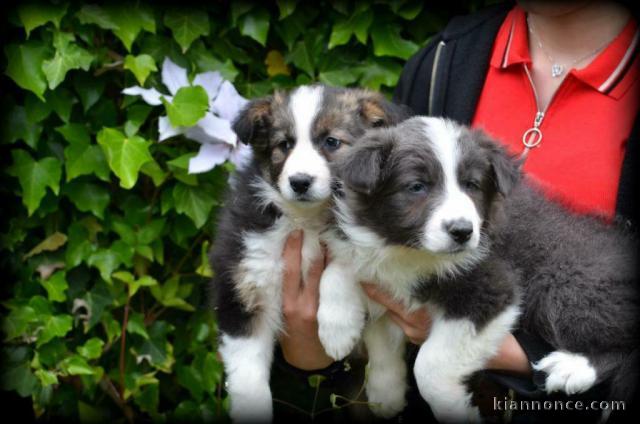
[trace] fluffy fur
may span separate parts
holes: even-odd
[[[350,352],[363,329],[370,358],[367,392],[381,415],[391,416],[403,409],[406,371],[401,359],[403,339],[384,314],[383,308],[367,299],[356,287],[358,281],[374,281],[411,309],[427,303],[433,319],[430,335],[420,349],[413,369],[419,389],[440,421],[467,422],[481,419],[464,382],[474,372],[482,369],[515,324],[539,334],[557,350],[534,366],[547,372],[547,391],[580,392],[605,379],[622,377],[637,343],[636,240],[625,231],[594,217],[576,216],[548,199],[520,177],[519,164],[485,135],[443,119],[415,117],[393,128],[368,131],[358,145],[334,164],[342,184],[342,195],[336,202],[337,229],[329,231],[328,244],[334,258],[322,277],[318,318],[321,341],[329,354],[339,359]]]
[[[277,93],[272,96],[252,101],[244,110],[234,124],[234,129],[242,141],[253,147],[253,163],[236,175],[220,216],[211,260],[215,275],[211,285],[220,332],[219,350],[225,366],[227,390],[231,398],[231,415],[235,422],[266,422],[272,418],[272,403],[269,378],[274,343],[282,328],[281,298],[283,267],[281,256],[286,237],[294,230],[303,228],[302,271],[305,276],[313,259],[321,253],[320,238],[331,216],[329,208],[332,190],[331,162],[350,149],[367,128],[397,123],[403,115],[403,110],[387,102],[381,95],[363,90],[336,89],[318,85],[300,87],[289,93]]]

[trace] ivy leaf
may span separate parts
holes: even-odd
[[[48,187],[57,195],[59,192],[59,184],[61,176],[61,165],[59,161],[52,157],[48,157],[44,158],[39,161],[35,161],[28,153],[23,150],[12,150],[13,164],[8,170],[8,173],[18,178],[22,191],[22,200],[28,211],[30,217],[38,207]]]
[[[150,327],[148,331],[149,335],[149,339],[144,342],[136,354],[141,357],[149,357],[151,365],[160,370],[169,373],[176,359],[173,356],[173,347],[167,340],[167,333],[172,330],[172,326],[164,321],[155,321]]]
[[[297,43],[292,51],[287,55],[287,59],[291,61],[298,68],[305,71],[308,75],[313,76],[315,69],[314,58],[312,53],[309,48],[307,40],[305,39]]]
[[[394,60],[387,58],[382,58],[377,60],[373,60],[366,66],[361,67],[362,75],[360,82],[363,85],[374,90],[379,90],[382,85],[393,87],[396,85],[403,67]]]
[[[33,149],[36,149],[43,130],[43,126],[29,122],[28,111],[23,106],[14,106],[4,117],[3,134],[4,142],[9,143],[13,143],[19,140],[22,140]]]
[[[142,54],[138,56],[126,55],[124,62],[124,69],[130,70],[135,76],[140,85],[144,85],[144,83],[151,72],[158,71],[154,61],[153,57],[147,54]]]
[[[56,48],[56,52],[53,58],[42,63],[42,69],[47,79],[49,88],[53,90],[64,80],[68,71],[75,69],[79,69],[88,70],[94,58],[93,55],[73,42],[76,38],[72,33],[56,32],[54,35],[54,45]]]
[[[74,76],[73,83],[74,88],[80,99],[85,113],[100,99],[104,90],[105,83],[103,79],[94,77],[95,76],[85,73],[79,73]]]
[[[276,50],[272,50],[268,52],[265,61],[266,66],[267,64],[267,73],[270,78],[277,75],[290,75],[290,70],[284,61],[284,57],[281,52]]]
[[[114,271],[119,268],[122,263],[120,255],[113,251],[106,249],[102,249],[90,255],[87,259],[87,264],[98,269],[103,280],[111,283],[111,276]]]
[[[127,325],[127,332],[134,334],[138,334],[145,339],[149,339],[149,335],[146,329],[144,322],[144,315],[140,313],[135,313],[135,312],[130,315]]]
[[[369,9],[363,10],[363,12],[351,15],[347,18],[339,18],[333,26],[328,47],[330,49],[347,43],[354,33],[361,44],[366,44],[368,35],[368,30],[374,18],[373,12]]]
[[[187,215],[194,223],[199,229],[205,224],[216,201],[209,194],[204,187],[198,186],[194,187],[179,183],[173,188],[173,196],[175,203],[176,212]]]
[[[127,137],[118,130],[111,128],[104,128],[97,134],[97,139],[98,143],[102,148],[110,168],[117,175],[120,180],[120,186],[126,189],[132,188],[136,183],[140,169],[145,163],[153,160],[149,152],[149,142],[138,136]]]
[[[170,103],[163,98],[163,102],[165,106],[170,121],[173,126],[193,126],[205,115],[209,105],[209,99],[206,90],[201,86],[190,86],[186,87],[182,87],[178,90],[171,103]]]
[[[212,270],[208,256],[209,248],[209,243],[210,242],[206,241],[202,243],[200,259],[201,259],[201,264],[196,269],[196,273],[204,277],[211,278],[213,275],[213,270]]]
[[[113,33],[120,39],[128,51],[131,51],[132,44],[136,39],[140,31],[144,30],[153,33],[156,31],[155,19],[153,11],[141,5],[128,5],[120,5],[108,8],[108,12],[111,19],[118,27],[113,29]]]
[[[140,287],[148,287],[155,286],[158,284],[156,280],[150,276],[146,275],[136,280],[132,274],[127,271],[118,271],[120,272],[113,273],[111,277],[123,282],[129,286],[129,293],[131,297],[136,294]]]
[[[324,41],[323,34],[319,32],[309,32],[304,38],[304,39],[296,43],[293,49],[286,56],[287,61],[292,62],[296,67],[305,71],[310,77],[314,77],[317,63],[324,53]]]
[[[68,123],[66,124],[55,128],[56,132],[62,135],[64,139],[72,145],[85,144],[90,144],[90,138],[89,133],[85,125],[76,123]]]
[[[223,78],[233,83],[239,72],[231,59],[227,58],[223,61],[212,55],[211,52],[202,45],[197,44],[189,51],[189,55],[193,57],[199,72],[214,71],[219,71]]]
[[[76,15],[79,21],[83,24],[94,24],[99,26],[100,28],[110,30],[115,30],[119,28],[118,24],[112,19],[111,14],[98,5],[85,5],[80,9]]]
[[[9,314],[5,318],[2,323],[2,329],[5,334],[5,340],[11,340],[24,335],[27,331],[30,324],[38,320],[38,315],[32,306],[24,305],[18,307],[12,308]]]
[[[419,48],[417,44],[411,41],[403,39],[400,34],[401,28],[399,24],[388,22],[377,22],[371,28],[371,33],[374,49],[375,56],[388,56],[397,57],[405,60],[412,56]]]
[[[36,345],[39,347],[56,337],[64,337],[72,328],[73,320],[72,316],[64,314],[66,315],[58,315],[47,318],[43,330],[38,335],[37,341]]]
[[[49,116],[52,110],[51,106],[47,103],[42,101],[35,96],[28,92],[25,97],[24,108],[26,113],[26,117],[29,123],[33,124],[38,123],[42,121]]]
[[[68,358],[67,358],[60,363],[60,368],[65,372],[70,375],[92,375],[95,373],[94,368],[87,363],[86,359],[79,355],[74,355]]]
[[[402,2],[395,2],[388,4],[394,13],[406,20],[413,20],[419,15],[423,8],[424,2],[420,0],[413,0],[406,3]]]
[[[176,371],[176,375],[178,383],[189,391],[191,395],[197,402],[201,402],[204,392],[202,377],[193,367],[189,366],[182,365],[177,367]]]
[[[200,37],[209,35],[210,29],[208,15],[202,11],[178,9],[168,11],[164,18],[164,24],[171,29],[174,39],[178,42],[184,54],[188,50],[193,41]]]
[[[86,341],[84,345],[76,347],[77,352],[83,357],[87,359],[96,359],[100,357],[102,353],[102,348],[104,345],[104,341],[96,337],[93,337]]]
[[[104,187],[100,185],[88,182],[82,182],[74,181],[67,184],[63,187],[63,193],[81,212],[90,212],[100,219],[104,219],[104,212],[110,201],[110,195],[108,190]]]
[[[151,288],[151,293],[163,306],[176,308],[187,311],[193,311],[196,309],[182,298],[187,297],[191,289],[189,284],[180,286],[179,281],[179,277],[172,277],[163,284],[161,285],[156,285]],[[183,293],[186,288],[187,292]]]
[[[277,0],[277,4],[279,9],[280,14],[279,16],[279,20],[281,20],[289,16],[295,11],[296,5],[296,1],[294,0]]]
[[[28,38],[32,30],[52,21],[56,28],[59,28],[61,19],[63,18],[67,10],[68,4],[56,5],[44,3],[42,4],[24,4],[18,7],[18,16],[24,27]]]
[[[84,24],[95,24],[104,29],[111,30],[121,41],[129,52],[131,47],[141,30],[145,30],[154,34],[156,29],[154,16],[152,11],[145,7],[138,5],[121,5],[104,8],[96,5],[86,5],[81,8],[77,15],[80,22]]]
[[[5,73],[19,86],[24,89],[32,92],[43,101],[45,100],[43,95],[47,86],[45,76],[42,70],[43,61],[48,55],[49,49],[40,42],[31,40],[19,45],[15,44],[11,44],[5,47],[5,53],[8,62]]]
[[[320,81],[328,85],[339,87],[346,86],[355,83],[362,74],[362,70],[361,70],[356,67],[345,67],[340,69],[325,71],[319,73],[318,77]]]
[[[238,22],[238,26],[242,35],[248,36],[265,47],[270,24],[270,14],[265,8],[259,8],[241,16]]]
[[[216,358],[215,354],[211,352],[207,352],[204,358],[202,366],[202,371],[201,373],[204,387],[207,392],[213,392],[215,389],[217,384],[219,384],[222,378],[223,372],[223,367],[221,362]]]
[[[72,93],[64,87],[59,87],[54,91],[49,91],[46,96],[47,101],[54,111],[60,118],[63,122],[68,123],[71,115],[72,107],[76,100]]]
[[[79,176],[84,175],[94,174],[104,181],[109,181],[109,168],[103,152],[99,146],[90,143],[90,138],[87,128],[81,124],[70,123],[55,129],[71,144],[64,149],[66,180],[69,181]]]
[[[1,380],[3,390],[12,390],[17,392],[21,397],[30,397],[37,387],[38,381],[32,372],[28,361],[18,364],[11,364],[11,366],[3,367],[3,372]]]
[[[56,373],[42,369],[40,369],[35,372],[35,376],[38,378],[42,385],[46,387],[51,385],[58,384],[58,379]]]
[[[161,186],[166,179],[169,175],[169,173],[163,170],[160,166],[156,161],[152,161],[144,164],[140,171],[151,178],[155,186],[157,187]]]
[[[231,2],[230,8],[232,26],[236,26],[238,18],[243,15],[250,11],[254,6],[253,2],[245,0],[238,0]]]
[[[129,137],[135,135],[138,131],[140,127],[146,120],[152,108],[146,105],[133,105],[127,108],[127,121],[124,126],[125,134]]]
[[[89,309],[89,318],[85,325],[85,333],[101,320],[106,307],[114,301],[113,297],[104,283],[100,283],[84,296],[84,298]]]
[[[26,254],[23,256],[23,260],[43,252],[44,251],[54,251],[64,245],[67,241],[67,236],[64,234],[59,232],[55,232],[37,245]]]
[[[63,271],[58,271],[51,276],[47,279],[41,282],[43,286],[47,292],[49,300],[53,302],[64,302],[66,299],[65,291],[69,288],[66,277],[66,273]]]
[[[82,224],[75,222],[68,227],[68,242],[65,254],[65,262],[68,269],[72,268],[77,266],[88,258],[95,249],[95,248],[89,239],[89,234],[86,228]]]
[[[134,393],[134,399],[136,403],[142,411],[149,413],[151,416],[155,416],[157,413],[159,402],[159,384],[150,384],[142,387],[141,388],[139,393]]]

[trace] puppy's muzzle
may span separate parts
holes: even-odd
[[[445,222],[444,225],[445,229],[449,235],[456,243],[461,245],[467,242],[471,237],[473,233],[473,224],[469,221],[465,219],[456,219],[456,220]]]
[[[296,194],[301,195],[307,193],[315,178],[307,174],[299,173],[294,175],[289,178],[289,182],[292,189]]]

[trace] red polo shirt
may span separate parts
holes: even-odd
[[[561,201],[577,212],[595,212],[611,218],[615,212],[617,192],[626,143],[640,106],[640,57],[638,53],[640,33],[636,21],[632,18],[619,35],[584,69],[569,71],[548,106],[540,127],[543,137],[539,146],[529,151],[524,167],[525,173],[542,187],[549,196]],[[522,139],[524,132],[533,126],[537,108],[533,90],[524,68],[531,63],[528,45],[528,34],[525,11],[516,6],[507,16],[498,33],[494,44],[489,68],[472,125],[483,129],[506,145],[513,154],[520,154],[523,150]]]

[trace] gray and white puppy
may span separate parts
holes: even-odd
[[[282,250],[287,236],[296,229],[304,229],[301,271],[306,276],[312,262],[321,252],[320,238],[331,217],[332,177],[330,163],[353,146],[368,128],[396,124],[404,115],[403,109],[388,102],[379,93],[358,89],[343,89],[312,85],[299,87],[289,92],[282,92],[250,102],[235,121],[233,127],[240,140],[252,146],[253,158],[251,164],[236,175],[219,218],[211,260],[215,275],[211,284],[220,334],[219,351],[224,362],[227,389],[231,402],[230,414],[234,421],[253,422],[266,422],[272,419],[272,401],[269,380],[274,344],[282,328],[281,294],[283,273]]]
[[[384,308],[364,297],[356,281],[374,281],[411,309],[426,304],[434,319],[429,336],[420,349],[413,369],[420,391],[439,421],[467,422],[481,420],[465,383],[470,374],[483,368],[514,325],[539,334],[557,350],[533,366],[547,373],[546,391],[583,392],[602,380],[613,379],[619,397],[628,389],[622,382],[636,360],[631,355],[638,345],[636,320],[638,309],[636,266],[637,241],[624,230],[597,218],[573,214],[547,199],[520,176],[519,163],[483,133],[437,118],[415,117],[391,128],[368,131],[356,147],[334,164],[344,192],[336,203],[337,228],[327,240],[334,258],[321,281],[319,320],[321,340],[333,356],[342,357],[354,347],[354,336],[364,328],[364,339],[369,355],[368,397],[384,415],[392,415],[403,409],[406,371],[403,356],[404,339],[401,330],[384,315]],[[338,342],[330,334],[343,335]]]

